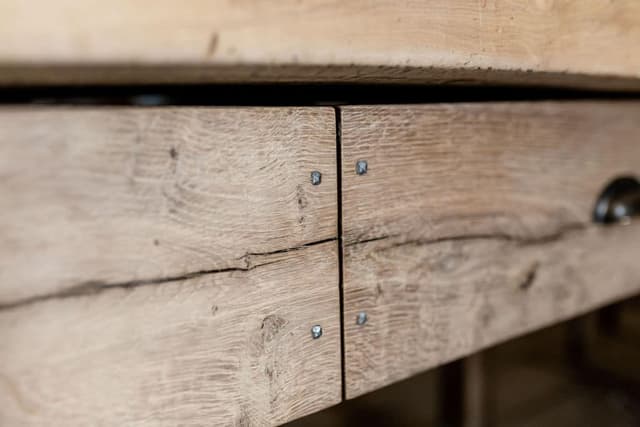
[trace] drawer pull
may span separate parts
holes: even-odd
[[[620,223],[627,224],[631,221],[631,217],[640,215],[640,182],[634,177],[624,176],[615,179],[608,184],[602,192],[597,200],[593,215],[593,220],[598,223],[609,224]]]

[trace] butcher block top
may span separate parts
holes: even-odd
[[[263,0],[259,1],[201,0],[145,0],[79,1],[5,0],[0,3],[0,85],[47,84],[98,84],[276,82],[336,82],[458,84],[517,84],[627,90],[640,89],[640,55],[635,54],[640,43],[640,2],[634,0],[606,1],[538,0],[532,1],[498,0],[344,0]]]

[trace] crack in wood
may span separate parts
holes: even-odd
[[[274,255],[286,253],[303,249],[308,247],[322,244],[334,241],[337,241],[337,237],[332,237],[325,239],[321,240],[302,244],[294,247],[281,249],[276,250],[267,252],[247,252],[242,256],[235,259],[240,260],[245,263],[245,269],[253,268],[252,259],[254,257],[261,257]]]
[[[528,270],[523,281],[519,284],[519,288],[524,291],[528,290],[533,284],[536,278],[539,267],[539,263],[535,262]]]
[[[521,246],[536,245],[550,243],[560,240],[570,233],[587,229],[589,225],[582,223],[574,223],[566,225],[551,233],[532,237],[525,237],[517,236],[505,233],[487,233],[469,234],[446,236],[430,239],[410,239],[396,242],[382,248],[385,250],[403,246],[415,246],[432,245],[446,242],[476,240],[497,240],[517,243]],[[399,233],[394,235],[385,235],[346,243],[345,246],[353,246],[367,243],[394,239],[401,236]]]
[[[373,242],[393,239],[401,236],[401,234],[394,234],[392,235],[383,235],[371,238],[363,239],[356,239],[356,241],[345,243],[345,246],[351,246]]]
[[[15,309],[45,301],[55,299],[62,299],[93,295],[98,294],[107,290],[116,288],[123,289],[130,289],[145,286],[158,285],[173,282],[187,280],[209,275],[233,272],[247,272],[263,266],[274,264],[280,262],[279,260],[257,263],[252,262],[251,258],[258,256],[266,257],[298,250],[338,240],[337,237],[325,239],[302,244],[298,246],[266,252],[247,253],[237,260],[244,260],[245,266],[223,268],[204,270],[172,276],[157,278],[142,279],[116,283],[107,283],[100,281],[93,281],[83,282],[69,287],[56,292],[33,296],[8,302],[0,302],[0,311]]]

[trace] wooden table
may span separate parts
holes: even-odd
[[[49,2],[5,0],[0,7],[0,84],[13,91],[52,87],[82,94],[85,85],[270,83],[411,84],[443,86],[509,85],[524,94],[521,101],[267,107],[259,98],[253,107],[70,105],[70,101],[52,101],[56,105],[3,104],[0,113],[0,425],[276,425],[295,419],[555,322],[559,322],[640,292],[640,226],[635,222],[605,226],[593,222],[594,205],[602,189],[617,176],[640,177],[640,103],[633,96],[640,87],[640,3],[633,1],[415,1],[182,1]],[[529,86],[582,89],[578,100],[526,101]]]

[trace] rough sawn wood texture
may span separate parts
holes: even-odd
[[[421,0],[417,1],[373,0],[332,1],[328,0],[271,0],[255,2],[186,0],[179,3],[167,0],[116,0],[109,2],[5,0],[0,6],[0,84],[109,83],[161,83],[251,81],[308,82],[331,81],[336,82],[546,84],[588,87],[639,88],[640,60],[636,52],[640,39],[640,4],[635,0],[604,1],[542,0],[530,1],[506,0]]]
[[[336,242],[328,242],[293,251],[258,257],[252,270],[213,273],[171,282],[130,287],[114,287],[94,294],[54,299],[0,311],[0,425],[58,425],[71,426],[104,425],[175,426],[228,425],[249,426],[278,425],[338,403],[341,399],[339,302]],[[317,323],[323,327],[323,337],[314,340],[309,330]]]
[[[0,109],[0,235],[4,236],[0,252],[0,307],[57,293],[81,293],[112,284],[160,281],[200,272],[251,267],[253,257],[336,237],[335,115],[330,108],[47,108],[7,107]],[[312,186],[309,174],[315,170],[322,172],[322,185]]]
[[[347,397],[351,398],[512,337],[570,317],[640,291],[640,229],[637,225],[602,227],[591,224],[592,209],[600,191],[617,175],[640,174],[640,144],[637,140],[640,106],[638,102],[544,102],[540,103],[447,104],[412,106],[355,106],[342,108],[345,369]],[[357,176],[354,166],[359,159],[368,160],[368,173]],[[369,319],[364,326],[357,325],[355,319],[359,311],[366,311]]]
[[[0,109],[0,413],[0,425],[276,425],[338,403],[341,398],[335,127],[334,110],[326,108],[64,108],[7,107]],[[315,170],[322,172],[322,184],[313,186],[309,175]],[[324,334],[314,341],[310,329],[321,324]]]

